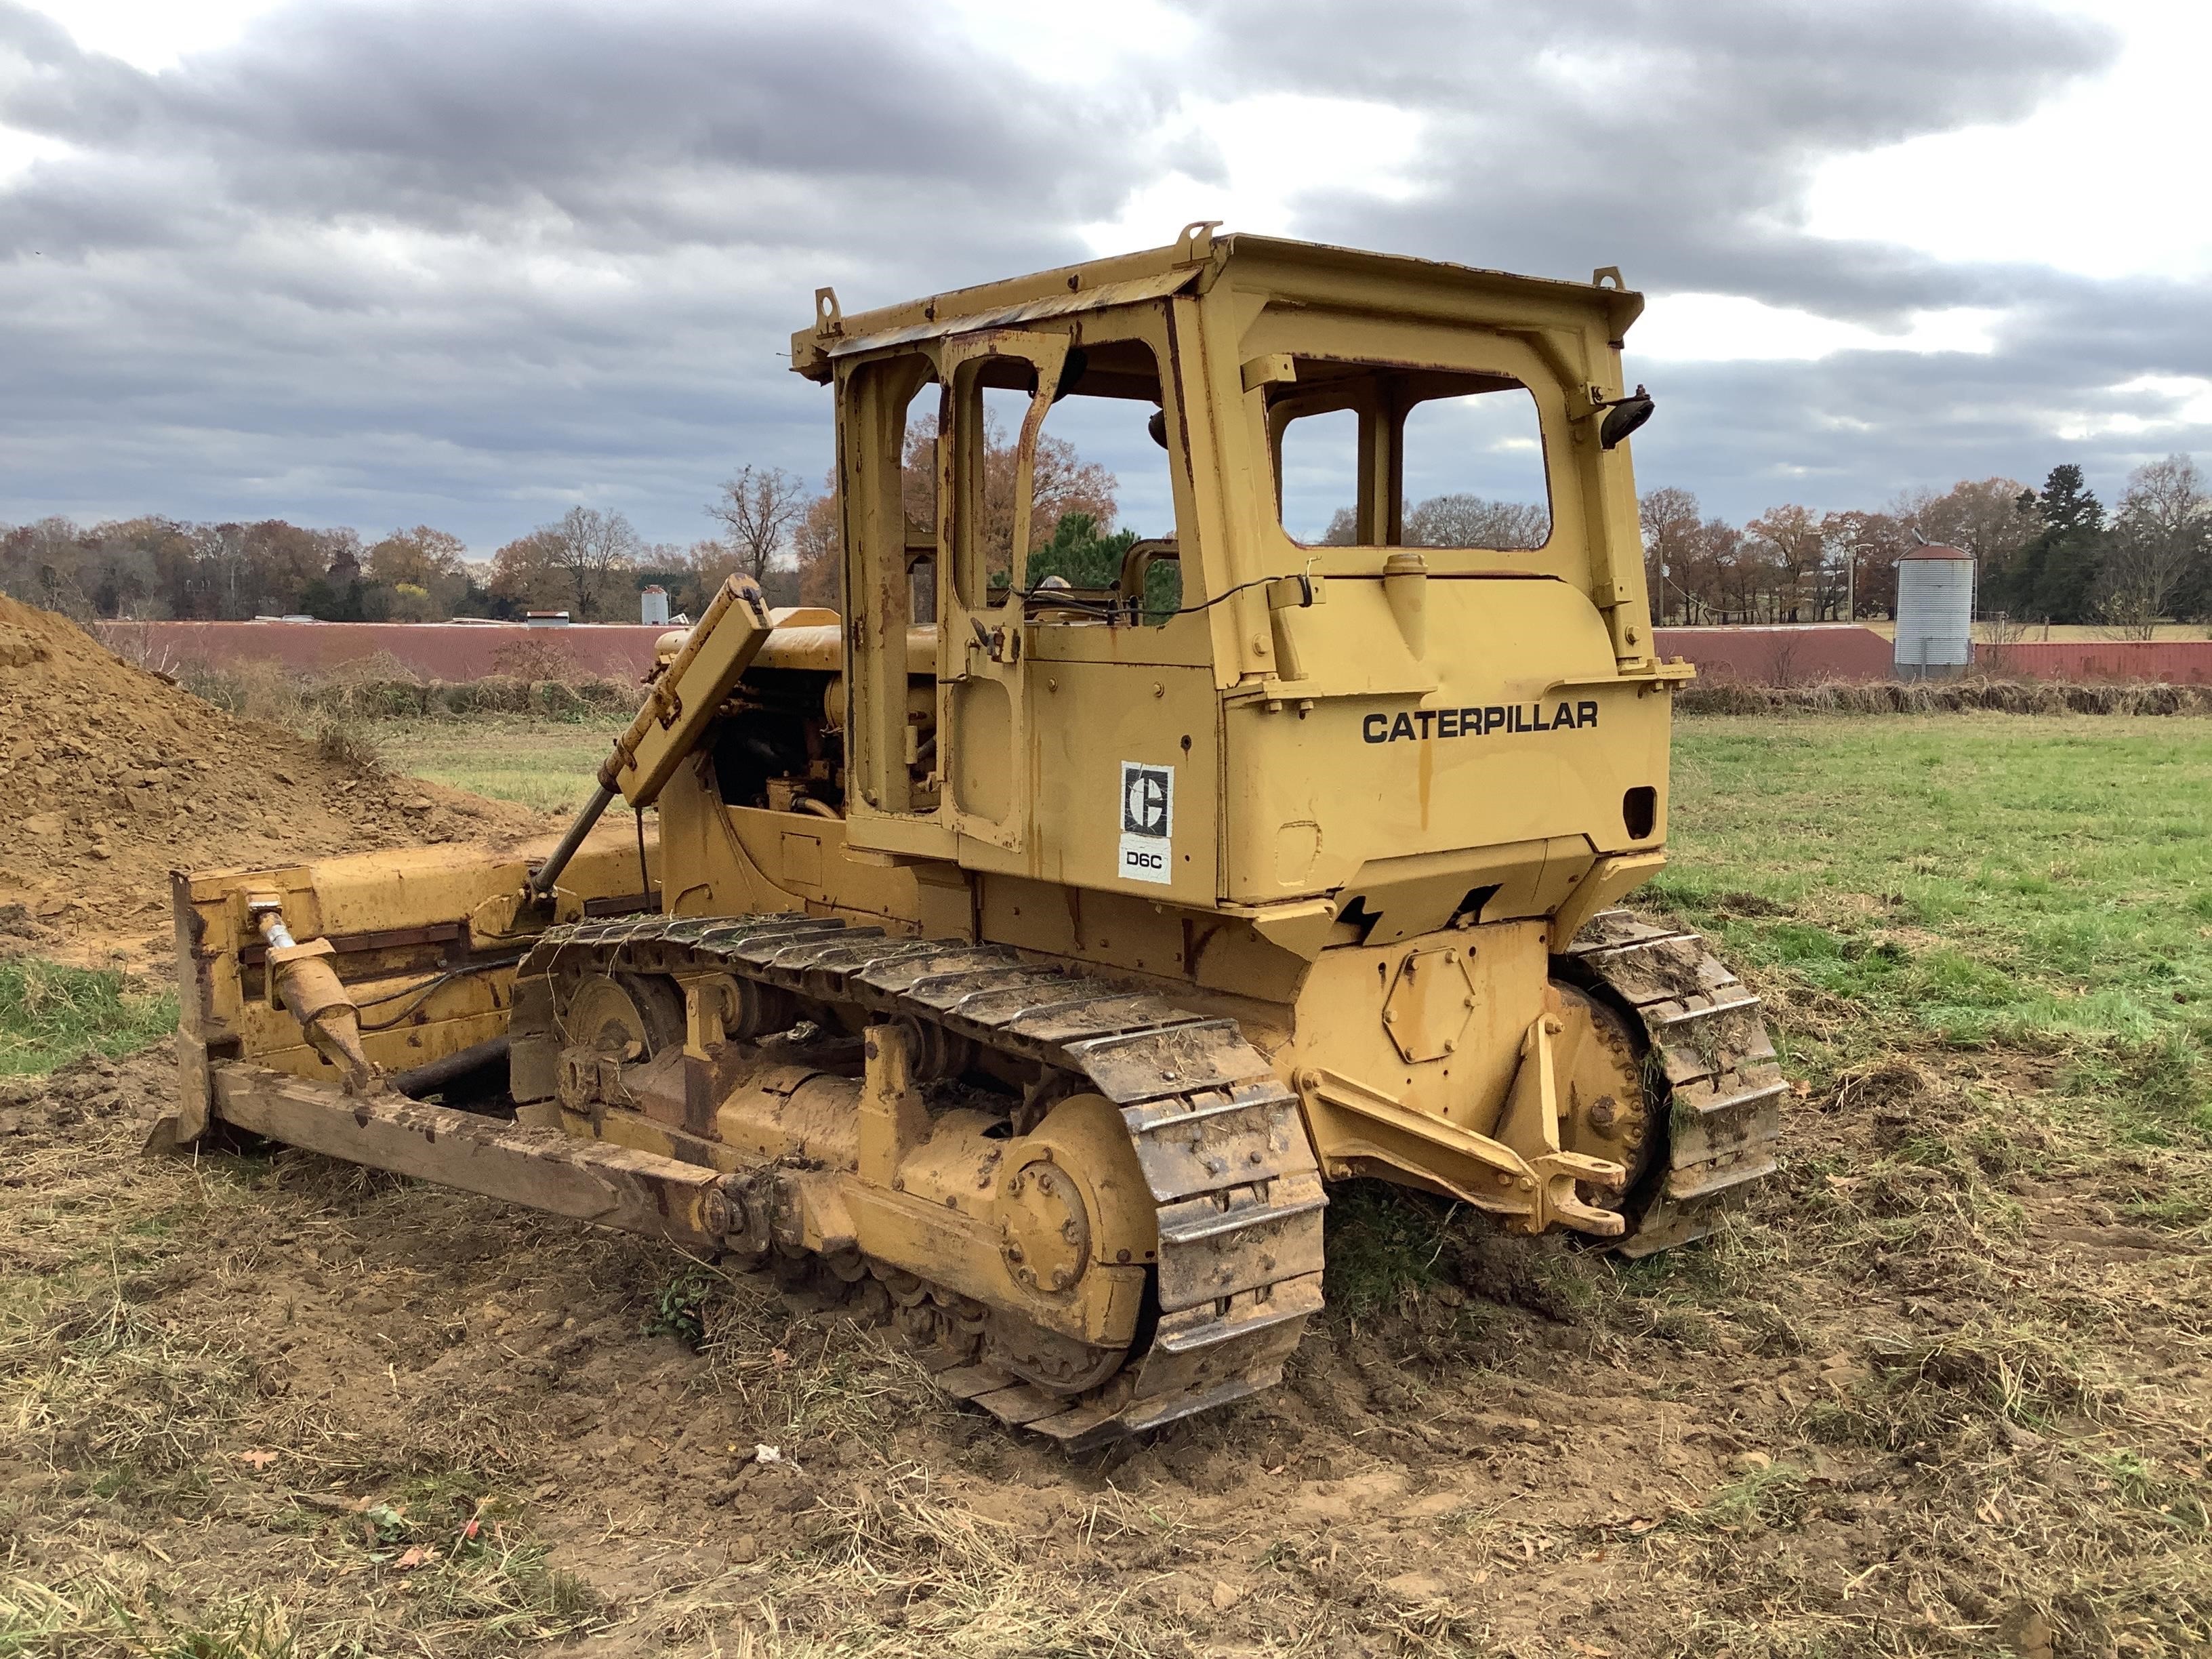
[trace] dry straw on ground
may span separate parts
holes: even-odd
[[[2068,683],[1970,678],[1948,681],[1888,682],[1830,681],[1783,687],[1735,680],[1699,678],[1677,690],[1676,709],[1690,714],[1748,714],[1789,712],[1869,714],[1991,712],[2021,714],[2177,715],[2212,714],[2212,688],[2136,682]]]

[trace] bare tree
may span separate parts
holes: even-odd
[[[1985,583],[2005,570],[2013,558],[2040,529],[2039,520],[2021,502],[2033,493],[2016,479],[1992,477],[1978,481],[1962,480],[1941,495],[1925,488],[1905,492],[1892,501],[1887,514],[1916,530],[1930,543],[1958,547],[1975,556],[1978,578]]]
[[[2192,568],[2212,545],[2212,501],[2205,478],[2191,456],[2176,453],[2131,472],[2117,514],[2100,577],[2098,614],[2123,638],[2149,640]]]
[[[2025,641],[2028,630],[2026,621],[2000,609],[1976,619],[1974,626],[1980,635],[1973,651],[1977,665],[1997,674],[2011,674],[2018,672],[2012,655],[2012,647]]]
[[[77,529],[73,521],[59,517],[51,517],[8,533],[0,542],[0,590],[24,601],[86,621],[93,614],[80,575],[83,556]]]
[[[799,563],[801,605],[836,606],[839,602],[842,586],[841,532],[833,473],[825,483],[824,493],[812,499],[792,539]]]
[[[1662,624],[1670,616],[1690,621],[1696,605],[1692,586],[1701,530],[1699,502],[1692,492],[1675,487],[1661,487],[1645,492],[1639,502],[1639,519],[1645,556],[1647,587],[1655,616]]]
[[[1828,559],[1828,541],[1820,521],[1807,508],[1798,504],[1787,504],[1771,509],[1746,525],[1747,533],[1764,556],[1774,577],[1773,621],[1796,623],[1808,619],[1802,615],[1818,588],[1818,574]]]
[[[1542,546],[1551,533],[1548,506],[1489,499],[1468,493],[1444,494],[1419,502],[1406,514],[1402,538],[1405,545],[1443,548],[1473,548],[1506,550],[1534,549]]]
[[[757,468],[747,465],[723,484],[721,500],[708,505],[707,511],[726,526],[736,567],[758,581],[764,581],[770,567],[806,511],[810,495],[801,478],[781,468]]]
[[[622,513],[605,514],[580,506],[570,508],[557,523],[542,527],[525,541],[537,544],[547,567],[558,575],[569,599],[575,620],[595,621],[610,601],[617,577],[633,568],[641,544],[636,532]]]

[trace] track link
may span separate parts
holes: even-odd
[[[1048,1391],[957,1350],[932,1349],[939,1383],[951,1394],[1079,1450],[1142,1431],[1271,1388],[1322,1298],[1323,1194],[1317,1165],[1295,1097],[1232,1022],[1200,1016],[1152,994],[1127,992],[1059,968],[1032,963],[1004,946],[899,938],[834,918],[781,915],[732,919],[647,917],[568,926],[547,932],[518,970],[513,1030],[518,1058],[532,1043],[560,1045],[554,1026],[553,974],[572,969],[651,975],[709,969],[864,1012],[872,1019],[925,1021],[972,1042],[1074,1073],[1119,1109],[1157,1208],[1157,1320],[1112,1379],[1075,1398]]]
[[[1730,1195],[1777,1172],[1782,1104],[1789,1091],[1760,1012],[1760,1001],[1692,931],[1665,927],[1620,908],[1594,915],[1564,954],[1589,981],[1604,987],[1642,1023],[1654,1072],[1664,1077],[1668,1164],[1656,1177],[1641,1220],[1615,1248],[1625,1256],[1638,1257],[1703,1237],[1711,1231]]]

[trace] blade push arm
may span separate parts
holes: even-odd
[[[558,846],[531,881],[532,892],[541,896],[550,893],[556,879],[617,792],[639,811],[653,803],[754,659],[774,626],[759,586],[749,577],[734,574],[727,579],[676,656],[653,682],[638,714],[616,742],[598,773],[598,788],[572,823]]]

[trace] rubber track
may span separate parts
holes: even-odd
[[[1594,915],[1565,953],[1614,994],[1641,1021],[1653,1058],[1668,1086],[1668,1168],[1638,1226],[1615,1247],[1621,1255],[1638,1258],[1710,1234],[1729,1196],[1778,1171],[1782,1103],[1789,1091],[1761,1015],[1759,1000],[1691,931],[1667,928],[1616,908]]]
[[[1079,1074],[1119,1109],[1157,1206],[1158,1318],[1149,1344],[1106,1383],[1078,1399],[1048,1393],[987,1364],[954,1364],[937,1372],[940,1385],[1001,1418],[1081,1449],[1141,1431],[1272,1387],[1322,1299],[1323,1194],[1317,1164],[1294,1096],[1231,1021],[1204,1018],[1153,994],[1125,991],[1060,969],[1029,963],[1006,947],[897,937],[832,918],[785,915],[727,919],[640,917],[550,929],[522,964],[516,981],[515,1042],[551,1042],[550,979],[557,967],[650,974],[701,969],[725,971],[818,1001],[851,1006],[877,1018],[929,1020],[971,1041]]]

